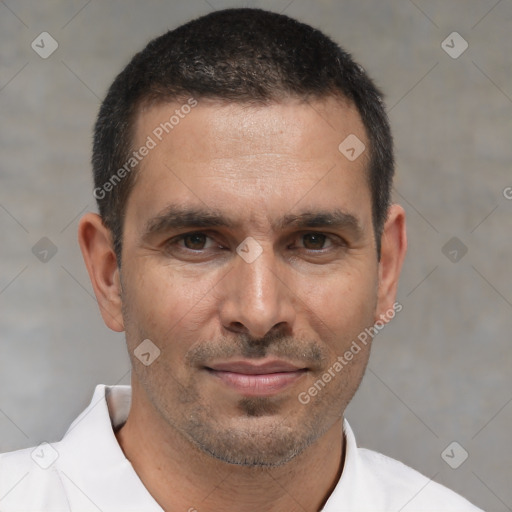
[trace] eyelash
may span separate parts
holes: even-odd
[[[338,236],[317,231],[308,231],[301,234],[298,236],[301,238],[307,235],[318,235],[325,236],[327,241],[331,243],[331,247],[326,247],[317,250],[300,247],[298,248],[311,253],[315,253],[319,254],[333,248],[346,248],[348,245],[345,240]],[[198,231],[194,231],[181,234],[168,240],[165,244],[166,247],[178,246],[179,242],[183,241],[188,237],[195,235],[202,235],[211,240],[215,239],[206,232]],[[199,254],[208,249],[200,249],[196,250],[183,247],[179,247],[179,249],[186,252]],[[223,249],[225,248],[218,244]]]
[[[186,238],[195,235],[203,235],[207,238],[208,238],[212,240],[214,239],[206,233],[205,232],[201,232],[197,231],[199,232],[190,232],[179,235],[178,236],[173,238],[166,243],[166,245],[177,245],[179,241],[180,242],[184,240]],[[206,249],[195,250],[184,247],[179,248],[187,251],[198,252],[203,251]]]

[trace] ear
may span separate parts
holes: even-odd
[[[407,247],[405,212],[401,206],[395,204],[390,206],[387,219],[384,226],[381,241],[381,257],[379,263],[378,300],[375,320],[385,320],[386,312],[396,310],[393,306],[395,302],[399,277],[401,270]]]
[[[124,324],[122,314],[121,285],[116,256],[113,247],[111,232],[104,224],[100,216],[94,213],[87,213],[80,219],[78,230],[78,240],[100,310],[103,320],[109,328],[117,332],[124,332]]]

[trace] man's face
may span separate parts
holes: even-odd
[[[266,106],[224,105],[202,99],[160,142],[152,132],[173,114],[180,104],[154,106],[139,114],[134,147],[141,147],[150,135],[157,144],[141,162],[139,174],[126,206],[121,275],[124,325],[137,387],[162,419],[201,450],[230,463],[254,465],[279,465],[299,454],[337,422],[358,387],[370,353],[367,345],[345,366],[305,405],[297,398],[324,375],[364,329],[372,325],[381,311],[377,298],[378,270],[367,175],[368,151],[352,162],[337,147],[352,133],[368,146],[365,130],[356,109],[332,99],[307,104],[293,101]],[[162,351],[148,367],[134,357],[134,349],[147,338]]]

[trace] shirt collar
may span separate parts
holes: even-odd
[[[134,511],[141,512],[164,512],[146,489],[119,445],[113,429],[126,421],[130,407],[131,397],[130,386],[109,386],[97,385],[91,403],[71,425],[60,444],[61,448],[58,462],[59,472],[72,510],[104,510],[124,512]]]
[[[352,511],[365,504],[365,497],[360,494],[360,488],[361,463],[355,437],[353,432],[347,420],[343,420],[343,433],[345,440],[345,454],[343,470],[336,486],[322,510],[324,512],[341,512],[341,510]],[[368,505],[371,509],[371,501]],[[339,507],[343,505],[343,510]]]

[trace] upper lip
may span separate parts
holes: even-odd
[[[278,360],[267,361],[267,362],[258,364],[254,362],[240,361],[222,362],[206,366],[206,368],[216,371],[223,371],[236,373],[258,375],[283,372],[293,372],[303,370],[306,368],[304,367],[298,366],[286,361]]]

